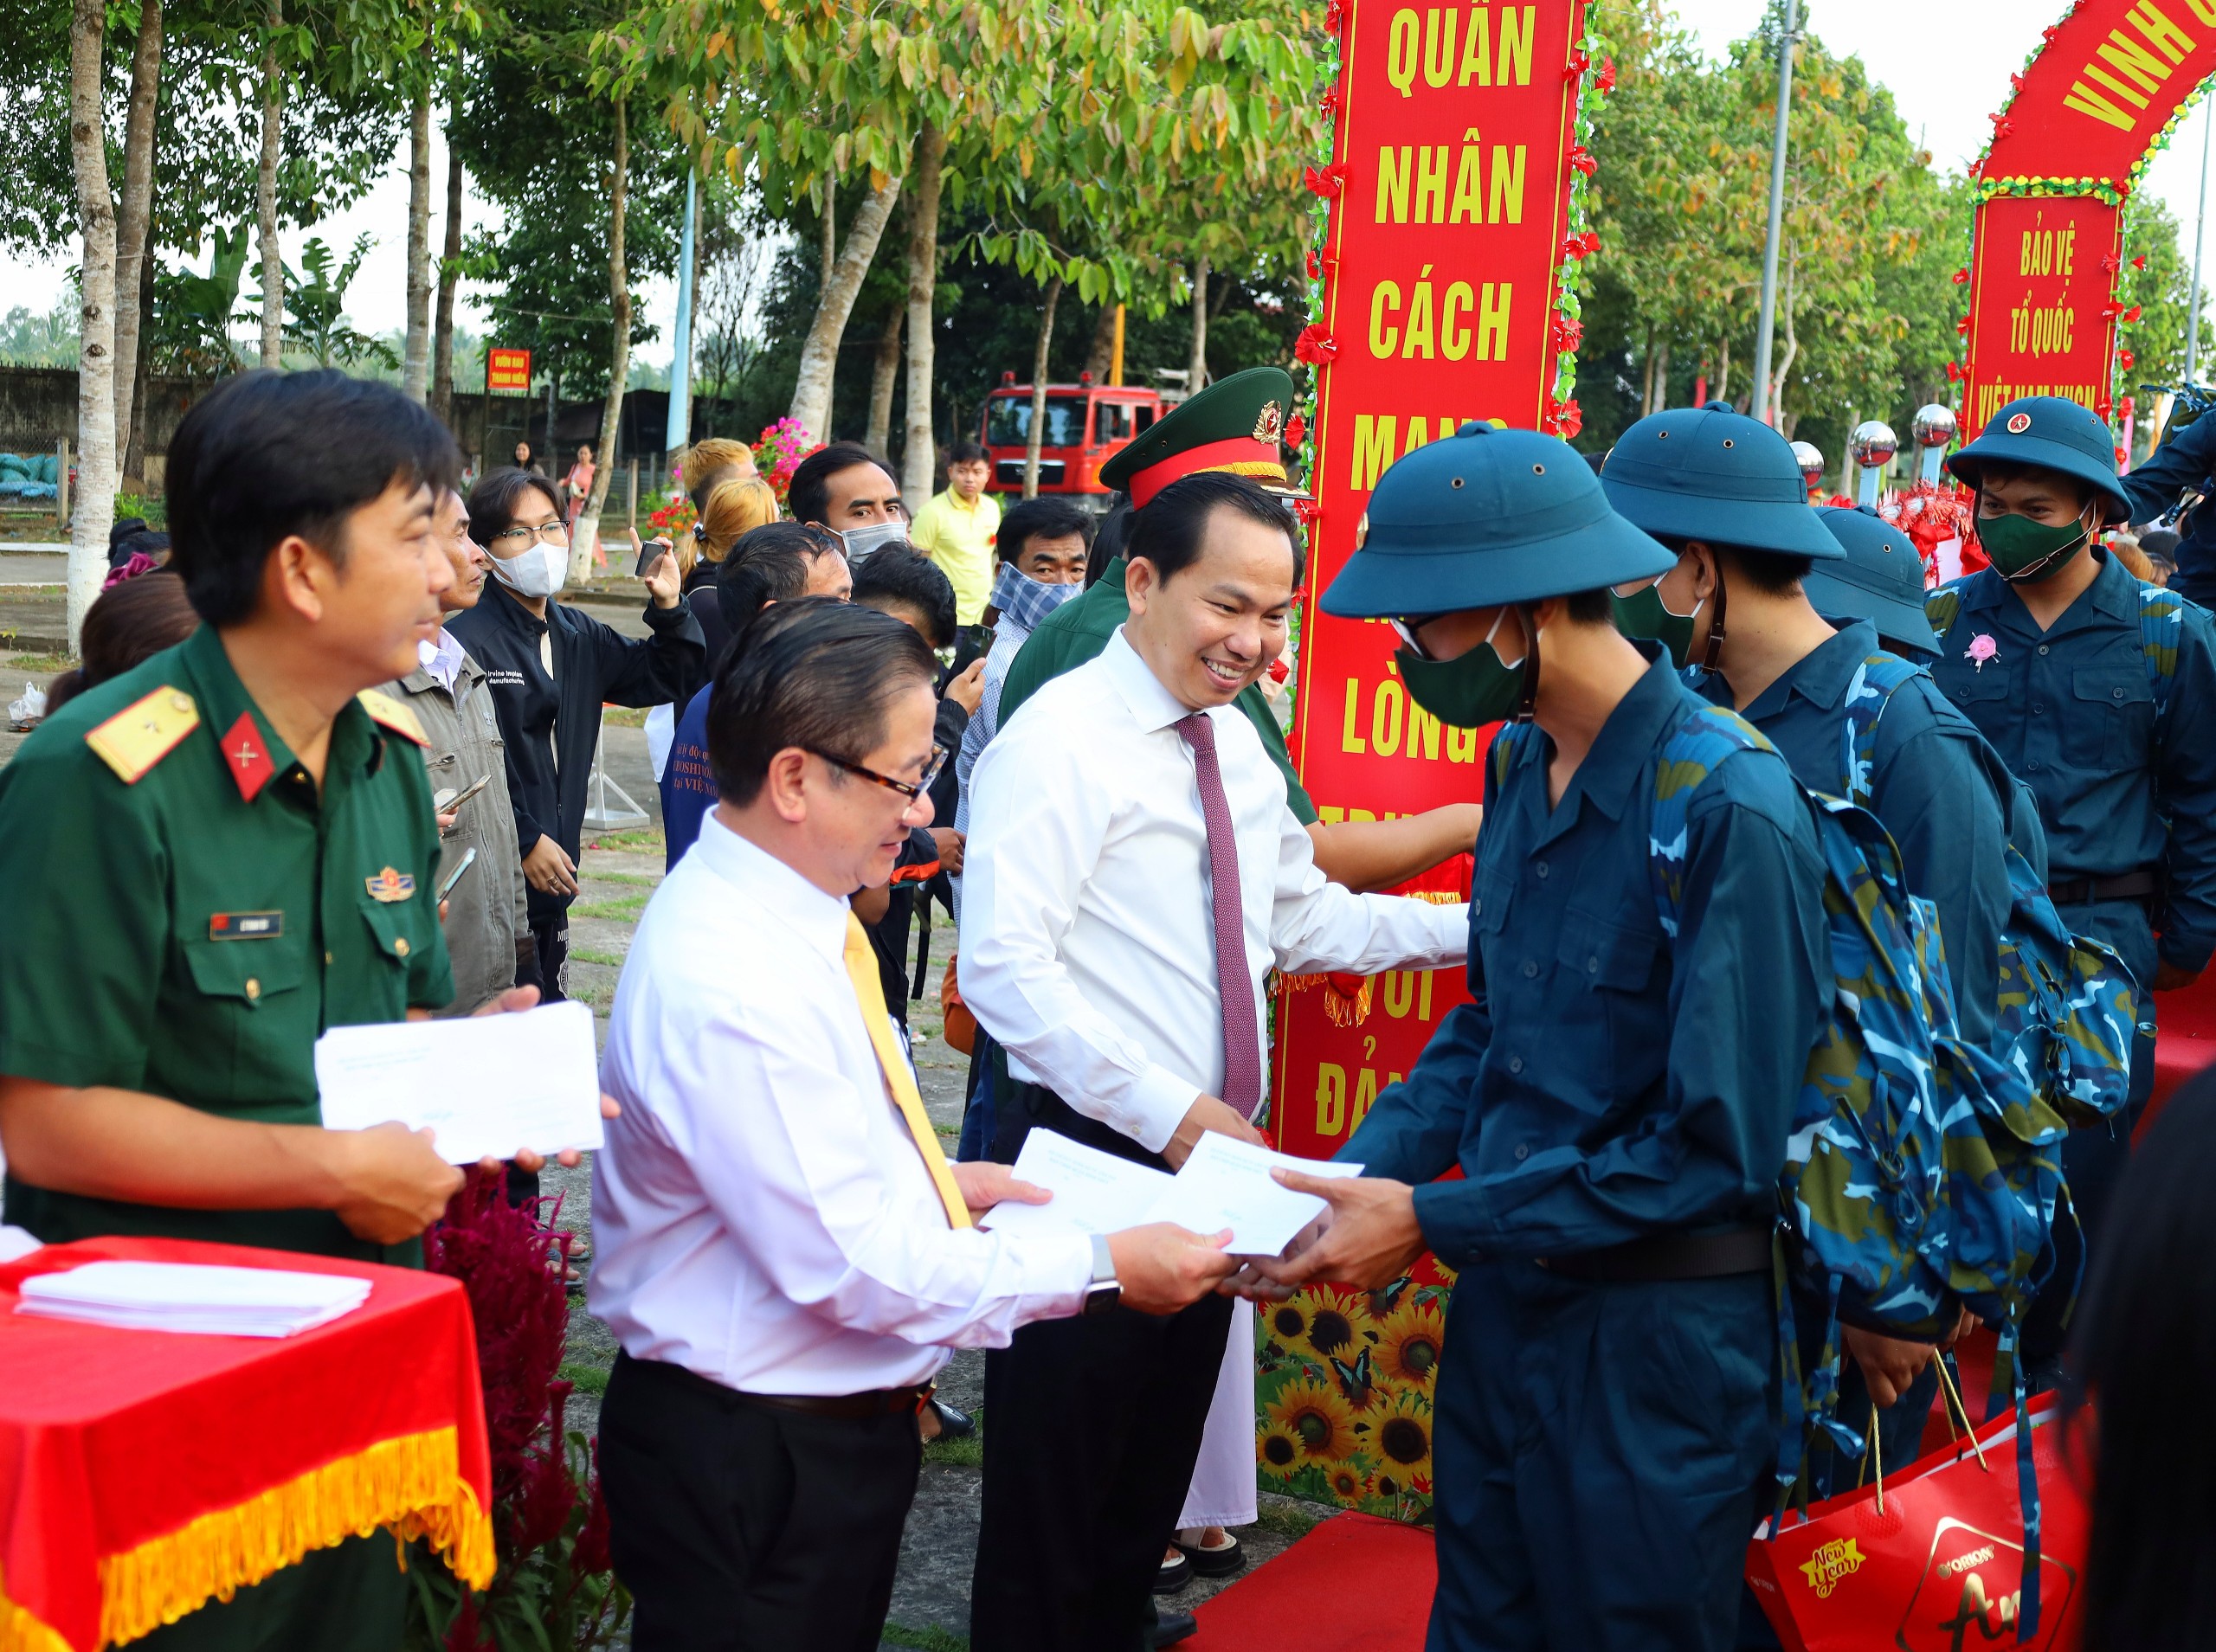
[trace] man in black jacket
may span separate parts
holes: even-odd
[[[648,575],[647,640],[628,639],[577,607],[553,601],[566,576],[569,549],[561,503],[545,478],[504,468],[480,479],[468,498],[472,537],[492,553],[493,577],[477,607],[455,616],[450,628],[486,670],[502,734],[543,998],[560,1000],[567,944],[567,910],[575,896],[587,785],[597,744],[603,702],[636,707],[685,701],[705,678],[704,636],[680,590],[675,559],[662,557]]]
[[[2216,418],[2203,414],[2162,443],[2147,462],[2119,478],[2130,501],[2133,521],[2149,523],[2176,506],[2184,492],[2216,493]],[[2182,538],[2169,553],[2177,570],[2167,583],[2204,607],[2216,602],[2216,508],[2204,503],[2191,509],[2182,520]]]

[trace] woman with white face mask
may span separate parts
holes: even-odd
[[[645,574],[647,639],[628,639],[577,607],[556,602],[569,572],[570,536],[556,484],[537,474],[504,467],[480,480],[468,498],[471,536],[491,554],[491,575],[477,607],[453,616],[448,627],[484,667],[502,733],[542,993],[548,1001],[563,996],[563,967],[567,953],[567,910],[575,895],[587,781],[599,736],[602,703],[642,707],[686,700],[706,678],[703,633],[680,592],[678,562],[666,554]]]

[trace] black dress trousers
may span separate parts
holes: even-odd
[[[1010,1347],[987,1353],[982,1527],[972,1584],[971,1652],[1143,1652],[1155,1618],[1151,1590],[1191,1479],[1226,1345],[1232,1302],[1214,1295],[1172,1316],[1156,1317],[1120,1308],[1098,1315],[1035,1323],[1016,1332]],[[993,1158],[1011,1163],[1030,1127],[1042,1125],[1118,1155],[1164,1168],[1158,1156],[1035,1085],[1017,1084],[998,1112]]]
[[[829,1417],[766,1407],[675,1366],[624,1356],[618,1356],[603,1404],[598,1460],[609,1512],[614,1569],[635,1601],[631,1647],[645,1652],[876,1652],[888,1610],[903,1528],[918,1483],[922,1449],[915,1415],[892,1411],[862,1418]]]

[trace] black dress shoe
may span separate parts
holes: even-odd
[[[1192,1613],[1180,1611],[1158,1612],[1150,1643],[1153,1648],[1158,1649],[1176,1644],[1189,1637],[1197,1630],[1197,1619]]]
[[[936,1398],[930,1401],[940,1424],[939,1439],[953,1439],[967,1437],[974,1434],[976,1427],[975,1420],[970,1415]]]
[[[1152,1592],[1158,1596],[1176,1594],[1189,1583],[1194,1574],[1193,1563],[1181,1552],[1174,1561],[1165,1559],[1159,1568],[1152,1586]]]

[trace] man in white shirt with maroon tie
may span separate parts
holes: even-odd
[[[1240,475],[1206,472],[1173,482],[1136,514],[1126,549],[1131,617],[1098,658],[1041,688],[995,736],[973,774],[961,943],[963,997],[1008,1060],[992,1157],[1010,1164],[1030,1128],[1042,1126],[1131,1160],[1174,1170],[1208,1129],[1253,1141],[1264,1090],[1262,983],[1268,970],[1381,972],[1451,965],[1466,955],[1467,908],[1351,892],[1325,881],[1258,735],[1231,702],[1280,654],[1302,564],[1297,522],[1278,500]],[[1121,1308],[1074,1322],[1029,1326],[987,1358],[983,1518],[972,1597],[972,1652],[1138,1652],[1154,1636],[1151,1587],[1190,1478],[1234,1306],[1219,1295],[1165,1317]]]
[[[707,745],[720,796],[696,844],[649,902],[616,992],[604,1063],[606,1083],[627,1105],[596,1160],[590,1304],[622,1345],[602,1408],[600,1453],[617,1573],[635,1597],[635,1652],[713,1648],[721,1652],[874,1652],[921,1457],[916,1417],[950,1347],[995,1346],[1032,1320],[1133,1307],[1168,1315],[1208,1294],[1232,1267],[1222,1244],[1162,1224],[1097,1238],[1073,1231],[1008,1237],[976,1231],[971,1219],[1002,1199],[1041,1199],[999,1165],[947,1165],[887,1015],[872,952],[846,901],[855,888],[882,884],[911,827],[930,823],[929,783],[946,755],[933,745],[935,660],[912,628],[884,614],[819,598],[769,610],[711,699]]]

